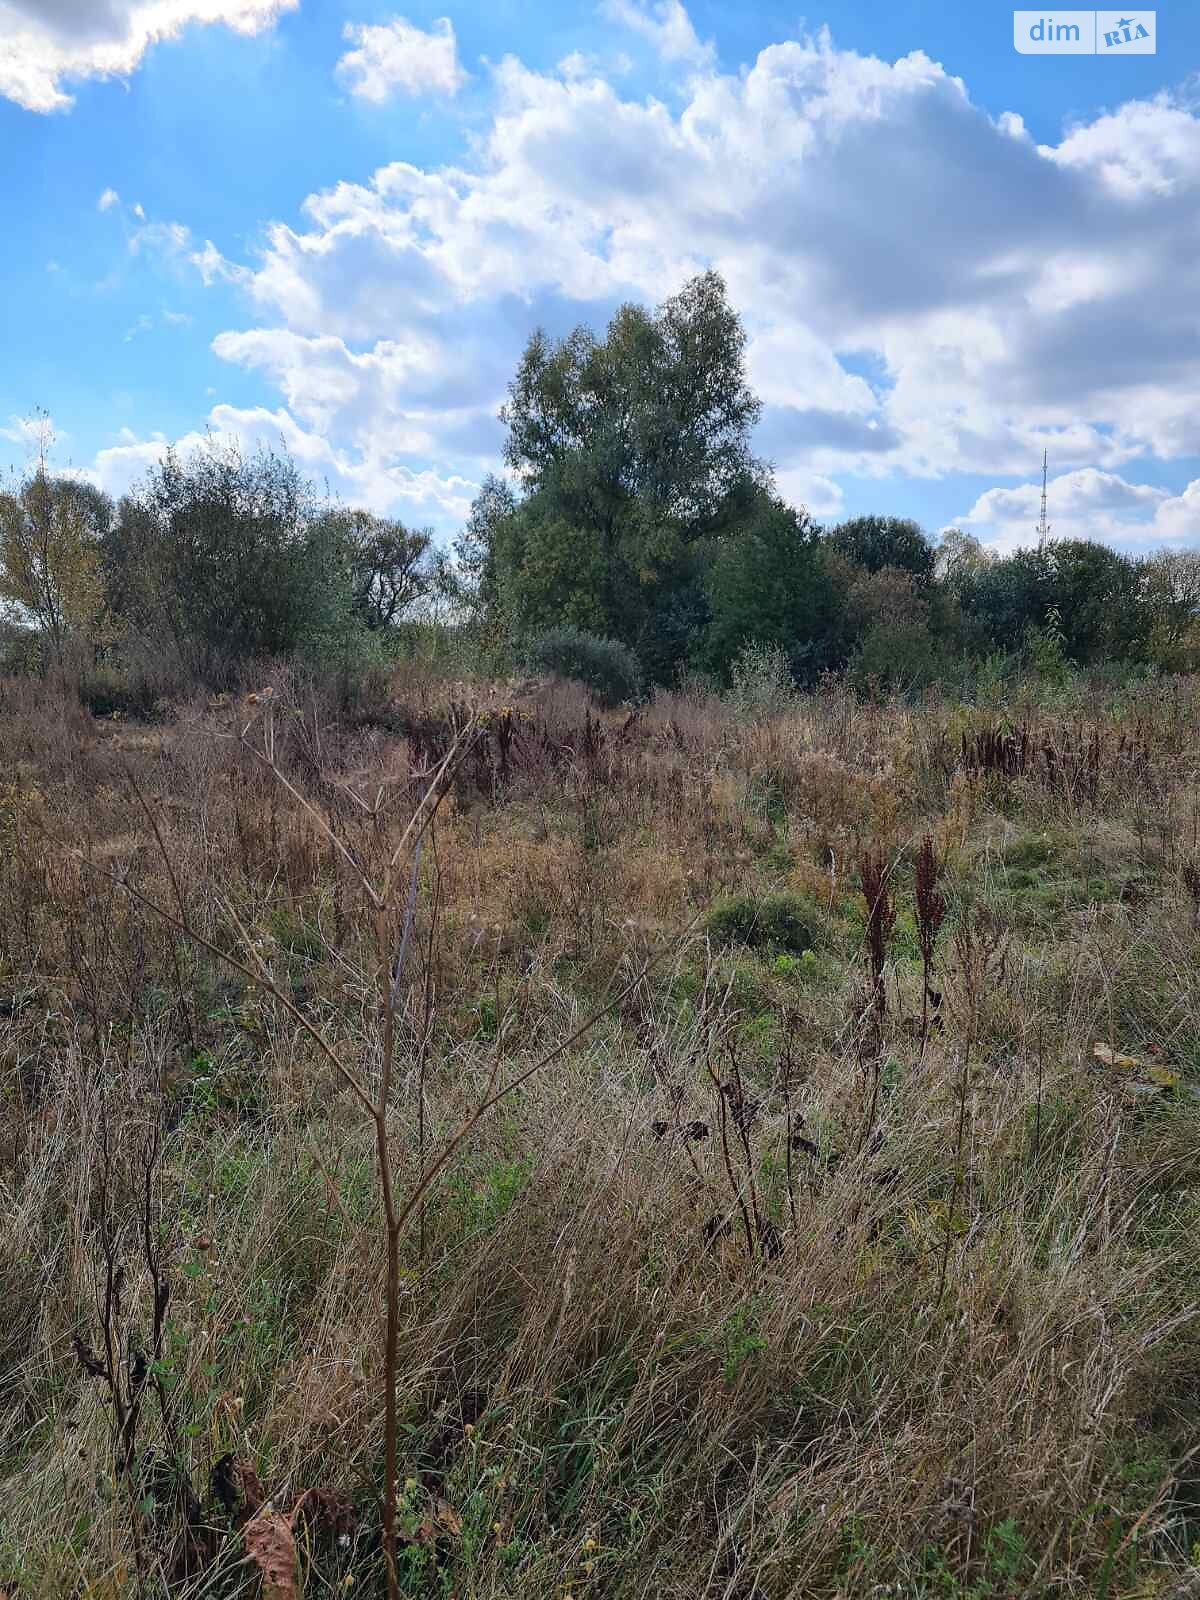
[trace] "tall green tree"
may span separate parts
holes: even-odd
[[[1163,549],[1138,563],[1140,609],[1143,616],[1149,655],[1160,667],[1181,671],[1193,670],[1200,657],[1200,551],[1193,549]]]
[[[1146,619],[1139,606],[1139,577],[1135,562],[1105,544],[1089,540],[1060,540],[1052,545],[1055,596],[1067,655],[1081,665],[1109,658],[1136,658],[1143,654]]]
[[[433,534],[431,529],[410,530],[398,519],[383,518],[361,508],[333,511],[318,524],[318,529],[340,544],[350,583],[350,604],[354,619],[372,633],[394,626],[430,592],[437,578]]]
[[[472,504],[464,529],[453,543],[454,565],[447,577],[448,586],[459,609],[475,620],[494,618],[499,606],[498,570],[500,541],[505,527],[517,509],[517,497],[509,483],[495,474],[487,473]]]
[[[528,632],[567,620],[654,654],[657,619],[669,610],[670,596],[697,581],[696,547],[726,526],[763,474],[751,454],[748,437],[761,408],[745,380],[745,334],[718,274],[710,271],[694,279],[655,312],[630,304],[618,310],[603,339],[580,327],[558,342],[537,331],[528,342],[501,416],[507,427],[506,460],[526,490],[522,504],[496,519],[496,494],[477,520],[487,528],[483,565],[498,605],[507,607],[517,627]]]
[[[911,519],[874,515],[865,515],[842,522],[829,533],[828,540],[833,550],[857,566],[873,573],[887,567],[901,569],[925,586],[933,579],[936,562],[935,548],[918,524]]]
[[[1009,555],[960,573],[958,583],[961,604],[966,615],[977,623],[990,648],[1009,651],[1019,646],[1028,629],[1044,627],[1051,608],[1058,604],[1052,548],[1020,548]]]
[[[1057,540],[1041,548],[1024,548],[965,574],[959,587],[964,612],[982,622],[994,647],[1011,650],[1031,630],[1044,630],[1051,618],[1067,658],[1081,665],[1112,657],[1137,657],[1144,653],[1147,618],[1141,603],[1141,578],[1134,562],[1096,540]]]

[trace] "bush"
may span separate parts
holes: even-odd
[[[884,622],[875,625],[867,633],[850,664],[850,679],[857,689],[866,691],[876,688],[889,692],[916,693],[945,678],[952,666],[940,650],[937,642],[923,623]]]
[[[642,676],[638,660],[628,648],[616,641],[599,637],[575,628],[563,627],[544,634],[531,646],[528,659],[530,671],[577,680],[585,684],[602,704],[609,707],[641,698]]]
[[[780,892],[759,899],[749,895],[736,896],[719,902],[707,916],[705,926],[710,936],[723,943],[745,945],[753,948],[802,954],[813,947],[817,941],[818,918],[811,904],[794,894]]]
[[[126,629],[177,655],[212,686],[219,685],[229,662],[304,653],[313,661],[337,660],[351,647],[356,626],[351,565],[338,519],[322,515],[317,495],[290,457],[265,451],[245,456],[237,446],[212,442],[182,458],[168,451],[136,494],[123,500],[105,543],[105,580],[110,599]]]
[[[43,651],[37,630],[0,618],[0,672],[7,674],[18,674],[33,673],[40,670],[43,662]]]
[[[150,640],[129,636],[103,660],[74,659],[66,674],[67,682],[75,688],[82,703],[96,718],[117,717],[149,721],[159,720],[177,704],[196,692],[198,685],[183,662],[174,654],[156,649]]]
[[[732,686],[725,697],[741,718],[754,719],[785,713],[796,701],[796,687],[787,655],[780,646],[751,640],[743,647],[731,666]]]

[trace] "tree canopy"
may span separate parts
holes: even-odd
[[[400,625],[420,614],[424,629],[440,617],[498,664],[587,663],[588,679],[664,685],[695,669],[730,682],[736,663],[769,658],[802,680],[832,668],[870,685],[915,688],[985,654],[1065,669],[1116,659],[1174,669],[1200,661],[1200,556],[1186,550],[1135,560],[1096,540],[1068,539],[1002,556],[958,528],[933,541],[913,519],[880,513],[854,515],[825,530],[778,495],[772,469],[753,454],[753,431],[763,408],[747,382],[747,334],[716,271],[694,277],[655,309],[622,304],[601,334],[581,325],[558,339],[536,329],[526,344],[503,406],[505,475],[485,475],[464,526],[448,550],[427,530],[320,496],[286,453],[212,442],[184,457],[171,450],[117,506],[80,476],[51,477],[44,461],[0,495],[0,598],[19,627],[33,626],[42,655],[59,662],[78,640],[97,652],[143,640],[212,679],[237,660],[296,652],[377,660],[401,641]]]
[[[111,521],[111,502],[91,485],[68,477],[51,477],[42,458],[37,467],[0,496],[0,601],[6,601],[17,619],[27,618],[41,631],[53,660],[61,667],[70,643],[99,644],[110,630],[101,567],[102,540]]]

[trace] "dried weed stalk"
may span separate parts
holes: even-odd
[[[128,783],[154,835],[172,889],[173,905],[159,905],[126,876],[118,877],[122,888],[181,934],[272,998],[313,1044],[374,1126],[376,1173],[383,1213],[383,1243],[386,1265],[382,1410],[384,1438],[382,1526],[389,1599],[398,1600],[401,1591],[397,1563],[398,1418],[396,1400],[400,1335],[401,1243],[409,1224],[422,1213],[428,1193],[466,1139],[492,1109],[569,1050],[641,984],[653,960],[567,1036],[507,1082],[502,1084],[500,1038],[483,1092],[439,1150],[427,1158],[423,1115],[419,1172],[406,1194],[400,1192],[388,1128],[400,1014],[405,992],[405,961],[415,919],[422,849],[454,777],[479,737],[473,717],[448,729],[438,764],[418,776],[422,790],[382,871],[372,876],[344,833],[281,769],[277,747],[274,706],[270,700],[239,732],[239,743],[299,805],[349,870],[372,928],[376,969],[379,1070],[373,1086],[345,1062],[334,1044],[275,979],[230,903],[222,907],[240,937],[237,951],[222,949],[196,926],[186,902],[173,859],[152,808],[131,773]],[[369,800],[347,788],[345,794],[374,827],[380,827],[395,798],[393,787],[383,783]],[[419,1047],[418,1087],[423,1088],[424,1062],[428,1052],[435,999],[427,979]],[[257,724],[259,740],[250,739]]]
[[[945,901],[938,887],[939,867],[931,836],[927,834],[923,838],[914,862],[914,899],[918,939],[922,962],[923,992],[920,1052],[923,1058],[927,1043],[930,1025],[930,1008],[932,1003],[935,1016],[940,1012],[941,994],[931,988],[935,947],[945,914]]]

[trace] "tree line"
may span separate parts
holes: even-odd
[[[1191,670],[1200,647],[1200,554],[1178,549],[1134,560],[1095,540],[1060,540],[999,558],[958,530],[935,542],[912,520],[883,515],[853,517],[827,529],[779,496],[771,469],[750,447],[762,406],[747,382],[744,329],[716,272],[703,273],[655,310],[624,305],[601,336],[582,326],[558,341],[536,331],[527,344],[503,410],[507,477],[487,477],[451,550],[440,550],[429,530],[330,503],[283,453],[213,443],[183,459],[171,450],[136,489],[116,502],[79,476],[52,474],[44,456],[0,497],[0,594],[15,624],[31,631],[43,663],[153,649],[211,683],[246,658],[304,653],[318,659],[352,661],[386,656],[416,617],[439,616],[441,628],[494,661],[570,671],[629,691],[699,672],[727,683],[746,651],[770,649],[799,683],[835,669],[890,688],[918,689],[989,656],[1021,654],[1045,672],[1115,660],[1163,670]]]

